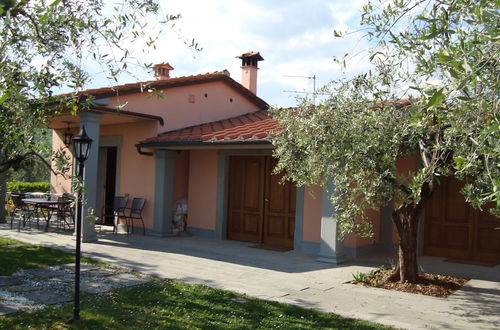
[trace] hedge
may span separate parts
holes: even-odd
[[[7,191],[10,192],[40,192],[49,193],[50,191],[50,182],[27,182],[13,181],[11,182],[7,182]]]

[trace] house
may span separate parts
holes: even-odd
[[[63,113],[52,120],[53,150],[66,152],[71,160],[71,149],[64,145],[64,134],[69,130],[74,135],[83,124],[94,142],[90,156],[86,163],[85,181],[87,204],[98,216],[114,196],[128,193],[132,197],[143,197],[147,200],[144,215],[147,235],[164,236],[172,235],[172,222],[175,205],[178,201],[187,200],[187,230],[190,234],[217,239],[227,239],[262,244],[284,250],[293,249],[318,254],[318,260],[337,263],[348,257],[394,249],[395,235],[390,217],[390,206],[370,213],[375,233],[374,238],[363,238],[351,235],[342,242],[338,241],[336,224],[331,217],[334,211],[321,187],[296,187],[291,181],[280,185],[280,176],[271,174],[276,161],[271,156],[273,147],[268,136],[277,125],[267,114],[268,104],[257,96],[258,63],[264,59],[257,51],[241,54],[241,83],[236,82],[227,71],[180,77],[171,77],[172,66],[168,63],[156,64],[154,80],[117,86],[85,90],[76,96],[83,98],[92,95],[94,104],[91,110],[80,111],[75,115]],[[468,206],[447,192],[438,194],[431,204],[425,223],[425,240],[421,241],[422,253],[463,259],[500,261],[499,232],[484,234],[482,220],[477,216],[471,220],[464,215],[465,222],[457,221],[458,212]],[[52,174],[51,183],[53,193],[71,192],[71,183],[67,177]],[[83,238],[87,241],[96,240],[95,230],[88,221],[84,221]],[[416,159],[408,159],[399,164],[402,169],[416,167]],[[490,251],[486,255],[478,254],[476,247]],[[449,208],[441,206],[443,197],[448,198]],[[457,250],[463,251],[456,255],[449,252]]]

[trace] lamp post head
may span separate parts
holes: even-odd
[[[63,136],[64,140],[64,142],[65,146],[69,148],[71,144],[73,136],[71,132],[65,132]]]
[[[73,137],[74,155],[77,160],[81,163],[85,162],[89,155],[90,148],[93,141],[87,134],[85,130],[85,126],[83,124],[82,128],[77,136]]]
[[[63,122],[66,123],[68,125],[67,130],[64,132],[63,137],[63,141],[66,147],[68,148],[71,146],[73,135],[71,132],[70,127],[71,122],[67,121],[69,122]]]

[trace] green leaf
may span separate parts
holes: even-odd
[[[440,105],[445,98],[445,96],[442,89],[434,91],[433,95],[432,95],[427,104],[427,107],[434,107]]]
[[[453,68],[451,68],[447,71],[450,73],[451,77],[456,78],[454,79],[459,79],[460,77],[456,70]]]
[[[453,60],[453,57],[452,57],[447,54],[440,52],[437,56],[439,62],[443,63],[450,62]]]
[[[455,168],[459,171],[460,171],[464,168],[467,163],[467,159],[463,157],[459,156],[455,157],[454,156]]]
[[[61,0],[56,0],[52,2],[49,7],[45,12],[40,18],[39,21],[42,22],[46,21],[48,18],[50,13],[51,13]]]
[[[7,100],[9,96],[9,94],[8,93],[4,91],[0,97],[0,104],[1,104]]]
[[[333,33],[335,37],[343,37],[343,33],[341,31],[335,30],[334,29]]]

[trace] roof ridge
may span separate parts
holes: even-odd
[[[223,76],[230,77],[229,75],[225,74],[224,70],[218,71],[188,75],[176,77],[172,77],[168,79],[158,80],[154,80],[154,79],[142,81],[130,82],[117,85],[105,86],[104,87],[88,88],[84,90],[76,92],[72,92],[60,94],[61,95],[68,95],[68,96],[72,95],[77,96],[82,95],[86,95],[88,91],[95,91],[99,90],[106,89],[116,90],[124,87],[141,86],[146,86],[152,84],[161,85],[162,83],[166,83],[178,80],[182,80],[190,78],[199,78],[203,76]]]
[[[92,96],[97,99],[143,93],[153,89],[159,90],[176,88],[181,87],[219,82],[226,84],[252,103],[259,109],[266,109],[270,106],[265,101],[229,76],[227,70],[217,71],[212,73],[208,73],[177,77],[160,80],[150,80],[132,83],[88,89],[74,93],[74,92],[57,95],[64,97],[82,99]]]
[[[240,117],[243,117],[262,112],[262,113],[266,112],[267,113],[268,111],[264,109],[265,110],[257,110],[257,111],[239,115],[215,121],[206,122],[193,125],[184,127],[178,129],[167,131],[160,133],[157,135],[158,137],[162,135],[177,132],[184,130],[187,130],[192,129],[196,127],[200,127],[207,124],[214,125],[218,123],[222,124],[222,122],[228,121],[236,119]],[[223,128],[224,131],[227,128]]]

